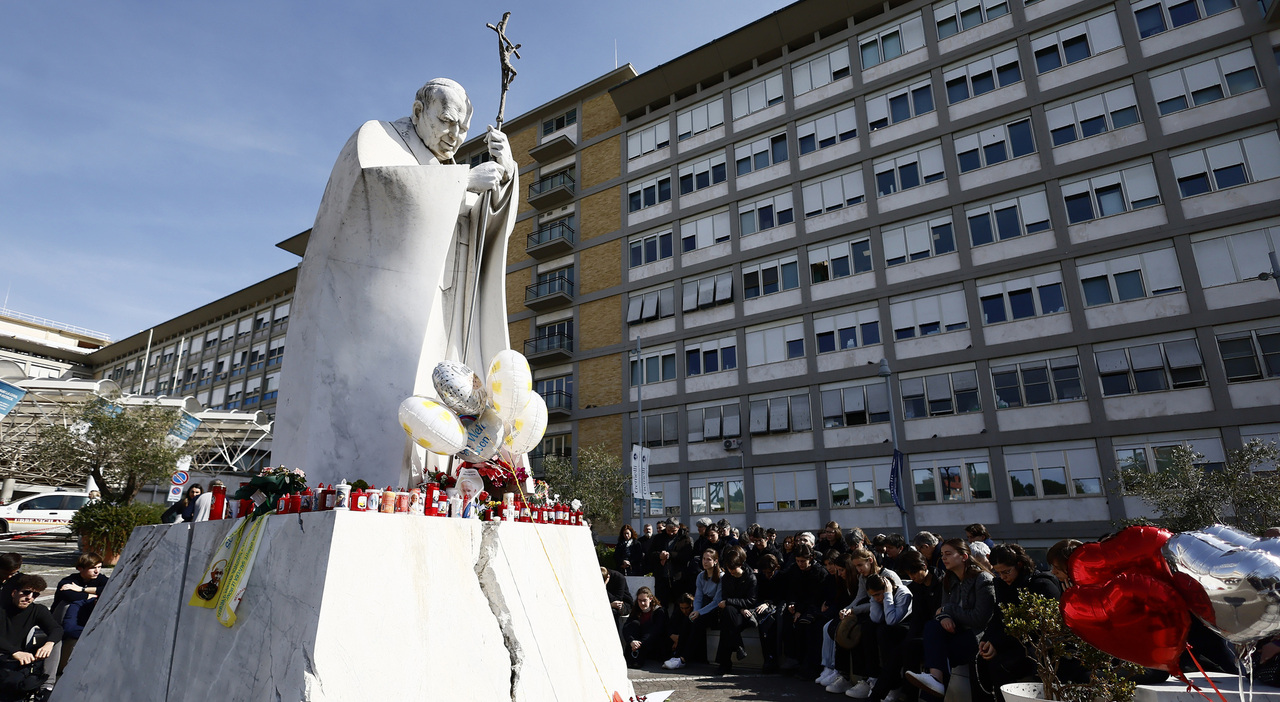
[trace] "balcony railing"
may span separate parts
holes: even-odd
[[[573,296],[573,282],[569,277],[563,274],[558,274],[545,280],[533,284],[526,287],[526,294],[525,305],[531,309],[540,310],[572,302]]]
[[[526,251],[531,255],[543,257],[557,255],[571,249],[574,243],[576,235],[575,230],[562,220],[550,224],[528,235]]]
[[[572,199],[576,188],[576,183],[570,174],[566,171],[543,178],[529,186],[528,201],[530,205],[540,209],[558,206]]]
[[[542,394],[549,413],[552,414],[561,413],[566,414],[571,412],[573,408],[573,395],[564,391],[551,391]]]
[[[573,351],[573,336],[562,333],[528,339],[524,343],[524,355],[530,358],[544,354],[561,353],[567,356]]]

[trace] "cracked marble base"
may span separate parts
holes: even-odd
[[[54,693],[54,700],[102,699],[243,701],[394,699],[501,700],[606,699],[616,690],[625,699],[633,694],[587,529],[345,512],[271,516],[234,628],[222,627],[211,610],[185,604],[217,542],[233,521],[142,527],[134,532],[94,617]]]

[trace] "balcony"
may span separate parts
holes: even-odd
[[[539,163],[546,164],[564,157],[571,153],[576,147],[576,143],[565,134],[561,134],[530,149],[529,156]]]
[[[567,417],[571,414],[573,406],[573,399],[572,394],[562,391],[551,391],[542,395],[547,407],[549,417]]]
[[[559,458],[570,461],[571,457],[567,451],[557,451],[545,452],[540,448],[536,448],[527,454],[532,474],[535,477],[542,477],[544,474],[545,460],[550,457]]]
[[[527,308],[537,311],[543,311],[563,306],[573,302],[573,281],[566,275],[561,273],[540,282],[527,286],[525,304]]]
[[[555,334],[547,336],[535,337],[524,342],[524,355],[531,364],[536,365],[543,363],[564,361],[572,359],[573,341],[572,336],[567,334]]]
[[[562,205],[572,200],[575,192],[576,184],[571,175],[566,171],[543,178],[529,187],[528,202],[531,206],[537,209],[551,209]]]
[[[574,246],[576,232],[564,220],[551,223],[532,233],[528,236],[526,250],[529,255],[538,259],[546,259],[569,252]]]

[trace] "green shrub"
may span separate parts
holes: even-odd
[[[614,557],[615,545],[602,543],[596,542],[595,549],[598,561],[600,565],[611,569],[614,568]]]
[[[99,500],[79,509],[70,521],[69,527],[73,533],[82,538],[86,549],[93,550],[105,556],[109,553],[117,555],[122,552],[129,537],[135,527],[160,523],[166,505],[137,503],[123,505]]]

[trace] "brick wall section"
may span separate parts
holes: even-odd
[[[524,304],[526,287],[532,282],[532,268],[527,268],[507,274],[506,282],[507,308],[508,314],[526,311]]]
[[[583,106],[582,125],[582,141],[586,142],[597,136],[620,126],[620,119],[615,106],[610,96],[607,92],[585,102]]]
[[[581,157],[582,188],[587,189],[621,175],[620,150],[620,136],[615,136],[582,150]]]
[[[508,331],[511,348],[523,353],[523,344],[526,339],[532,336],[529,331],[529,322],[527,319],[509,323],[509,327]]]
[[[595,406],[610,406],[619,404],[622,400],[619,358],[616,354],[602,357],[586,359],[578,363],[577,390],[577,406],[584,408]]]
[[[526,250],[528,243],[528,236],[532,233],[535,219],[533,218],[516,221],[511,235],[508,240],[507,264],[512,265],[529,259]]]
[[[618,343],[621,341],[621,296],[614,296],[580,305],[578,312],[579,316],[578,329],[575,335],[576,350],[585,351]]]
[[[615,240],[583,249],[580,255],[580,294],[584,295],[606,289],[621,284],[620,255],[621,241]]]
[[[528,152],[537,144],[537,137],[540,128],[537,124],[513,134],[508,134],[513,156],[522,169],[534,163]]]
[[[616,231],[621,227],[621,216],[620,187],[616,186],[589,196],[580,200],[581,225],[580,240],[584,241],[591,238]]]
[[[581,447],[592,446],[604,446],[607,450],[622,452],[622,418],[619,414],[612,416],[600,417],[581,420],[578,423],[577,445]]]

